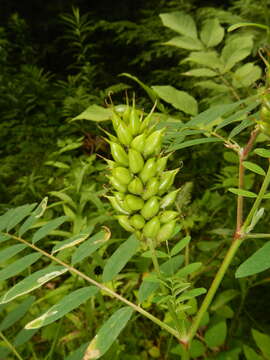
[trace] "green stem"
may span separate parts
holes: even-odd
[[[251,233],[244,236],[247,238],[259,238],[261,239],[266,238],[270,238],[270,234],[268,233]]]
[[[184,343],[188,343],[190,344],[196,333],[200,325],[202,319],[205,313],[210,305],[213,298],[223,278],[225,273],[229,266],[233,258],[244,239],[243,238],[239,239],[235,239],[232,243],[218,271],[204,300],[189,330],[186,338],[182,339]]]
[[[258,195],[242,227],[241,232],[244,233],[246,229],[250,224],[252,220],[254,215],[258,209],[268,187],[270,182],[270,165],[269,165],[267,173],[265,177],[262,185]]]
[[[34,245],[34,244],[30,243],[23,239],[14,235],[7,233],[4,234],[11,236],[14,239],[26,245],[36,251],[42,254],[53,261],[58,263],[66,268],[71,272],[77,275],[93,285],[122,302],[129,306],[142,315],[149,319],[162,328],[174,336],[180,341],[179,333],[173,328],[169,326],[145,310],[139,306],[131,302],[122,296],[104,285],[99,283],[70,265]]]
[[[23,360],[23,359],[19,354],[15,348],[8,340],[0,330],[0,336],[10,349],[19,360]]]

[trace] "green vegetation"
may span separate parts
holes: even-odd
[[[14,12],[0,29],[0,113],[0,359],[57,360],[119,359],[124,360],[176,359],[189,360],[270,360],[269,292],[270,150],[270,22],[269,1],[236,0],[224,8],[217,6],[200,6],[194,1],[151,1],[138,6],[130,17],[120,5],[112,4],[110,20],[94,11],[85,11],[75,6],[60,11],[57,19],[49,19],[48,24],[58,24],[59,32],[52,43],[34,41],[30,22]],[[50,67],[46,61],[52,53],[56,60]],[[53,9],[44,5],[45,12]]]

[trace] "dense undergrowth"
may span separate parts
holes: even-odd
[[[31,27],[19,14],[13,14],[0,30],[0,232],[0,359],[50,359],[85,360],[97,358],[118,360],[155,359],[178,359],[257,360],[270,359],[270,332],[268,311],[269,269],[269,179],[270,98],[269,61],[269,1],[238,0],[226,7],[198,7],[197,1],[154,1],[137,9],[135,18],[105,20],[73,7],[69,13],[62,13],[57,20],[61,30],[49,50],[49,43],[43,48],[32,41]],[[151,112],[148,137],[154,129],[165,129],[161,155],[170,154],[166,169],[180,168],[170,190],[180,189],[173,208],[178,212],[177,224],[170,240],[156,245],[155,250],[145,241],[136,239],[117,223],[114,209],[106,197],[119,188],[109,182],[106,158],[112,160],[111,149],[106,138],[119,143],[117,128],[111,121],[116,114],[125,122],[135,98],[137,115],[143,119]],[[64,68],[44,66],[48,51],[56,56],[59,49]],[[223,282],[214,289],[213,280]],[[224,266],[225,276],[219,271]]]

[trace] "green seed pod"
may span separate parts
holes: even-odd
[[[147,181],[145,190],[142,196],[144,200],[146,200],[153,196],[157,195],[159,187],[159,182],[157,178],[156,177],[152,177]]]
[[[120,192],[116,191],[118,192],[113,192],[114,197],[120,202],[122,202],[124,199],[126,195],[125,193]]]
[[[179,168],[174,170],[163,172],[161,175],[159,190],[159,195],[161,195],[165,193],[172,185],[174,181],[174,179],[179,170]]]
[[[127,168],[123,167],[116,167],[112,169],[112,174],[114,178],[115,178],[121,183],[125,185],[129,184],[132,179],[132,177],[129,170]]]
[[[143,229],[143,235],[147,238],[155,238],[157,235],[159,231],[160,227],[160,222],[157,216],[151,219],[151,220],[147,222]]]
[[[122,120],[116,130],[117,136],[119,140],[123,145],[127,146],[131,143],[132,139],[132,136],[130,131],[127,125],[126,125]]]
[[[160,151],[160,149],[163,137],[164,131],[164,129],[160,130],[157,130],[155,131],[146,139],[145,146],[143,153],[144,157],[146,158],[152,155],[153,154],[155,154]]]
[[[114,130],[117,131],[117,129],[121,121],[121,119],[119,115],[114,111],[113,110],[112,116],[111,118]]]
[[[130,114],[129,123],[129,127],[130,131],[133,136],[138,134],[140,131],[140,126],[141,124],[140,119],[137,112],[135,108],[135,104],[134,104],[131,110]]]
[[[133,149],[141,153],[142,153],[145,145],[146,138],[146,134],[144,133],[135,137],[132,141],[130,145]]]
[[[270,123],[261,121],[257,121],[257,122],[262,133],[263,133],[268,136],[270,136]]]
[[[128,103],[122,115],[122,117],[124,121],[124,122],[129,123],[129,121],[131,110],[130,105],[129,107]]]
[[[140,132],[142,132],[146,129],[147,129],[152,118],[152,113],[151,113],[147,115],[141,123],[140,128]]]
[[[118,191],[122,192],[126,192],[127,190],[127,186],[122,183],[118,181],[119,180],[111,176],[107,176],[109,179],[113,187]]]
[[[127,211],[121,206],[121,204],[118,200],[118,199],[112,196],[106,196],[104,197],[108,198],[112,206],[116,211],[126,215],[128,215],[131,213]]]
[[[124,203],[133,211],[137,211],[143,208],[144,204],[144,201],[139,197],[134,195],[128,194],[125,198]]]
[[[173,220],[167,223],[162,226],[161,227],[157,235],[157,242],[162,242],[167,240],[172,237],[175,227],[176,222],[177,221]]]
[[[179,214],[177,211],[167,210],[168,211],[164,211],[160,216],[160,221],[162,224],[167,223],[175,219]]]
[[[175,190],[169,193],[164,197],[161,199],[160,206],[162,209],[166,209],[165,208],[170,206],[175,202],[177,194],[178,193],[180,189],[176,189],[178,190]]]
[[[155,158],[151,158],[147,160],[140,174],[139,175],[144,184],[145,183],[149,180],[149,179],[155,175],[156,171],[156,162]]]
[[[141,195],[142,194],[144,189],[143,190],[143,185],[141,179],[137,177],[135,177],[130,183],[128,186],[128,191],[133,194],[137,195]]]
[[[135,229],[139,229],[139,230],[143,228],[145,224],[145,220],[144,219],[141,215],[137,214],[136,214],[132,216],[129,221],[130,221],[131,227],[132,225]]]
[[[266,106],[262,106],[260,112],[260,120],[267,123],[270,123],[270,109]]]
[[[159,209],[159,202],[158,198],[154,196],[147,200],[147,201],[144,205],[141,211],[141,215],[147,220],[151,219],[153,217],[158,213]]]
[[[115,217],[117,218],[119,223],[126,231],[130,232],[134,232],[135,230],[130,224],[128,216],[124,215],[119,215]]]
[[[120,145],[116,143],[109,141],[111,149],[112,156],[115,161],[119,164],[124,166],[128,166],[129,164],[128,160],[128,156],[123,147]]]
[[[157,167],[156,169],[157,173],[161,173],[165,170],[167,163],[167,161],[169,157],[172,154],[169,154],[165,156],[158,159],[157,162]]]
[[[144,164],[144,161],[142,156],[139,152],[135,150],[130,148],[128,154],[129,166],[132,173],[136,173],[140,172],[143,168]]]

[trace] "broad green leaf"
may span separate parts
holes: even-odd
[[[63,162],[57,161],[46,161],[45,164],[46,165],[54,167],[61,169],[70,169],[70,165],[67,164]]]
[[[220,246],[220,241],[198,241],[196,245],[199,250],[205,252],[213,251],[214,250]]]
[[[193,69],[186,72],[182,73],[182,75],[198,77],[213,77],[218,75],[219,74],[210,69],[206,68],[196,68],[198,69]]]
[[[240,295],[240,293],[238,290],[232,289],[228,289],[219,294],[216,298],[211,306],[211,310],[214,311],[215,311],[223,306],[229,302],[236,297]]]
[[[246,358],[246,360],[264,360],[263,357],[262,357],[256,353],[253,349],[246,345],[243,345],[244,354]]]
[[[196,115],[198,111],[198,107],[197,102],[194,97],[193,97],[187,93],[188,92],[178,90],[171,86],[152,86],[152,88],[158,95],[161,99],[169,103],[177,109],[182,111],[188,114],[195,115]]]
[[[110,237],[110,232],[106,229],[104,229],[99,232],[91,237],[91,238],[87,240],[82,244],[78,247],[72,256],[72,265],[74,265],[82,261],[87,257],[89,256],[103,245],[108,241]]]
[[[79,244],[86,240],[90,235],[92,232],[94,228],[94,226],[91,226],[92,229],[86,233],[81,233],[70,238],[60,242],[60,243],[55,245],[52,250],[52,254],[56,254],[55,253],[74,246]]]
[[[182,268],[178,271],[177,270],[176,276],[179,278],[184,278],[188,276],[190,274],[198,270],[202,265],[202,263],[198,262],[194,262]]]
[[[102,326],[98,332],[90,343],[84,355],[83,360],[98,359],[106,353],[117,338],[131,317],[133,312],[132,308],[128,307],[124,307],[115,312]]]
[[[201,39],[206,46],[207,47],[213,47],[219,44],[222,40],[224,36],[224,28],[220,26],[218,19],[214,18],[215,19],[210,19],[206,20],[202,28],[200,35]]]
[[[187,127],[191,126],[206,125],[207,125],[213,122],[224,115],[233,111],[243,103],[242,101],[240,101],[230,104],[212,106],[212,107],[199,114],[190,120],[186,125]]]
[[[267,242],[258,250],[252,255],[243,263],[239,266],[235,274],[236,278],[240,278],[253,275],[261,272],[266,270],[270,268],[270,242]]]
[[[170,256],[166,253],[161,251],[156,250],[155,253],[157,258],[167,258]],[[152,258],[152,254],[150,250],[147,251],[141,254],[142,257],[148,258]]]
[[[12,237],[6,234],[1,234],[0,232],[0,243],[2,243],[10,239]],[[0,258],[1,260],[1,256]]]
[[[37,329],[29,330],[22,329],[16,336],[13,342],[13,345],[16,347],[20,346],[24,344],[28,341],[34,336],[37,331]]]
[[[45,197],[33,212],[30,217],[27,218],[20,228],[18,233],[20,237],[28,230],[29,230],[34,223],[38,221],[38,220],[44,213],[46,209],[47,205],[48,198],[46,197]]]
[[[215,348],[221,346],[225,341],[227,333],[227,326],[225,321],[221,321],[216,324],[211,326],[206,332],[204,338],[208,347],[213,348]]]
[[[14,209],[13,208],[13,212],[11,218],[10,218],[6,227],[7,232],[8,232],[18,224],[27,216],[28,216],[36,205],[36,203],[32,204],[27,204]]]
[[[252,63],[246,63],[235,71],[233,75],[233,86],[237,88],[246,87],[247,87],[254,84],[257,80],[261,78],[262,72],[261,67],[257,66]]]
[[[79,348],[74,351],[64,359],[67,360],[82,360],[85,352],[89,344],[89,342],[87,343],[82,344]]]
[[[232,69],[233,66],[239,62],[247,57],[251,53],[253,45],[252,37],[248,35],[249,36],[240,36],[229,41],[222,50],[221,57],[225,65],[223,71],[224,73],[227,72]]]
[[[252,329],[252,335],[256,344],[261,351],[264,356],[268,359],[270,358],[270,336],[260,332],[254,329]]]
[[[0,231],[5,230],[9,231],[14,227],[28,215],[29,215],[32,210],[36,204],[27,204],[17,207],[18,208],[9,209],[4,215],[0,216]]]
[[[216,52],[214,51],[196,51],[198,52],[193,52],[186,58],[182,61],[183,63],[187,62],[191,62],[204,66],[213,70],[218,70],[222,69],[223,65]]]
[[[108,260],[106,261],[106,265],[105,265],[102,277],[102,281],[105,282],[111,281],[124,267],[127,263],[137,251],[139,247],[140,243],[138,239],[137,239],[135,235],[131,235],[125,242],[121,244]]]
[[[189,235],[185,237],[181,240],[174,246],[170,252],[170,255],[173,256],[177,255],[178,253],[188,245],[191,239],[191,238]]]
[[[16,284],[3,295],[0,299],[0,304],[7,303],[18,297],[26,294],[42,286],[42,285],[56,277],[61,275],[69,270],[61,266],[50,266],[46,268],[38,271],[32,274],[26,278]]]
[[[189,140],[179,144],[176,144],[172,143],[169,148],[168,151],[173,151],[193,146],[208,143],[221,142],[224,140],[215,137],[211,137],[209,138],[203,138],[191,140]]]
[[[182,12],[178,12],[164,13],[159,15],[162,21],[163,25],[183,35],[193,38],[193,39],[197,39],[197,34],[196,25],[192,17]]]
[[[0,282],[12,277],[20,273],[37,261],[42,255],[43,254],[38,253],[34,253],[25,256],[14,262],[10,264],[0,271]]]
[[[263,168],[258,165],[248,161],[243,161],[243,166],[247,169],[260,175],[261,175],[265,176],[266,174]]]
[[[35,300],[35,296],[29,296],[20,304],[14,309],[7,314],[5,318],[1,321],[0,326],[0,331],[4,331],[10,327],[18,321],[24,316]]]
[[[48,235],[66,221],[69,218],[66,216],[62,216],[60,217],[59,217],[50,221],[37,230],[32,239],[33,244],[35,244],[40,240],[47,236]]]
[[[242,122],[231,131],[228,138],[231,139],[237,135],[241,132],[248,127],[253,126],[254,126],[254,120],[252,119],[244,119]]]
[[[67,203],[76,210],[77,206],[75,202],[74,202],[70,196],[62,192],[58,191],[51,191],[50,194],[62,200]]]
[[[40,328],[54,322],[73,310],[78,307],[85,302],[91,297],[97,294],[99,290],[96,286],[90,286],[89,287],[85,287],[74,291],[64,297],[63,299],[53,306],[40,316],[34,320],[33,320],[25,325],[25,329],[35,329]]]
[[[201,357],[205,353],[206,349],[205,345],[200,341],[196,339],[192,341],[190,348],[190,355],[192,359],[197,359]]]
[[[216,130],[220,129],[234,122],[239,121],[240,121],[247,118],[252,110],[256,108],[259,104],[255,101],[243,109],[237,111],[222,121],[216,128]]]
[[[182,265],[184,260],[184,256],[180,255],[179,255],[172,258],[161,265],[160,268],[161,272],[165,275],[170,276],[174,275],[177,270]],[[158,289],[159,285],[158,283],[155,283],[147,281],[147,277],[147,275],[141,284],[138,293],[139,302],[141,303],[145,301],[148,297]],[[151,276],[151,272],[148,276]]]
[[[150,87],[145,84],[140,80],[136,77],[127,73],[123,73],[119,75],[122,76],[124,76],[129,78],[133,80],[139,84],[145,91],[148,95],[152,102],[156,104],[157,109],[158,109],[162,112],[164,112],[164,106],[162,105],[157,97],[156,93]]]
[[[255,153],[260,156],[262,157],[269,158],[270,158],[270,150],[262,148],[258,148],[254,150],[254,154]]]
[[[228,191],[229,191],[236,195],[246,197],[252,198],[256,198],[257,196],[258,195],[254,193],[249,191],[237,188],[229,188]]]
[[[188,50],[202,50],[203,48],[203,46],[201,42],[196,38],[193,39],[193,38],[185,36],[177,36],[168,41],[162,44],[172,46],[174,46]]]
[[[181,302],[184,301],[189,300],[193,298],[201,295],[207,292],[205,288],[194,288],[196,289],[189,290],[184,293],[184,294],[179,297],[178,297],[177,301]]]
[[[0,252],[0,264],[3,263],[26,248],[26,245],[22,244],[16,244],[18,245],[13,245],[6,248],[1,251]]]
[[[82,120],[89,120],[97,122],[100,122],[105,121],[110,119],[112,115],[112,109],[102,107],[98,105],[94,104],[92,105],[91,105],[85,110],[80,114],[73,118],[71,121]]]
[[[244,22],[240,22],[242,23],[238,23],[230,26],[227,31],[230,32],[242,27],[257,27],[263,29],[267,31],[269,31],[269,26],[261,24],[256,23]]]

